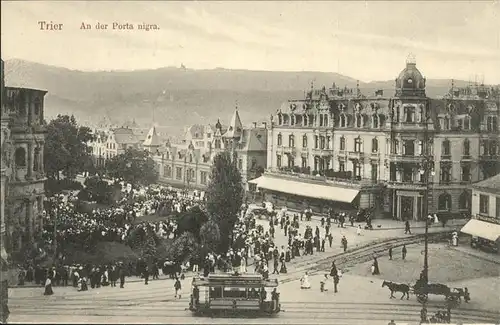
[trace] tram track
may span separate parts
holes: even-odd
[[[280,279],[280,283],[286,283],[300,279],[306,271],[313,275],[327,270],[329,273],[332,262],[335,261],[337,268],[341,269],[369,261],[375,256],[379,257],[387,252],[390,247],[394,248],[406,245],[410,245],[418,243],[425,239],[425,234],[417,234],[406,237],[396,237],[388,239],[383,239],[374,241],[347,251],[326,257],[313,261],[309,259],[295,263],[292,271],[287,274],[284,279]],[[438,242],[444,240],[449,231],[436,232],[429,233],[429,242]],[[313,255],[306,255],[312,257]]]
[[[404,302],[400,304],[394,303],[387,304],[383,303],[328,302],[282,301],[284,311],[276,319],[285,320],[294,319],[353,320],[361,320],[365,319],[386,321],[391,318],[397,321],[414,321],[419,318],[421,305],[416,303],[410,303]],[[176,321],[191,316],[191,312],[184,310],[188,303],[187,299],[173,301],[170,305],[159,304],[162,302],[156,300],[157,306],[142,306],[123,308],[116,306],[103,306],[97,300],[91,305],[84,308],[77,308],[73,305],[58,305],[46,306],[42,309],[34,308],[36,306],[15,306],[12,311],[21,315],[45,316],[56,315],[60,317],[68,316],[72,317],[85,316],[108,317],[119,316],[133,316],[141,313],[146,317],[163,318]],[[464,308],[452,311],[452,320],[464,322],[480,322],[493,323],[498,322],[500,318],[498,313],[492,311]],[[431,303],[428,307],[429,313],[433,313],[442,308],[438,305]],[[272,319],[268,320],[273,323]]]

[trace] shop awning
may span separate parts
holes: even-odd
[[[264,177],[265,176],[261,176],[257,178],[252,180],[248,181],[249,184],[252,184],[257,185],[260,179],[261,181]]]
[[[491,241],[497,241],[500,236],[500,225],[486,222],[480,220],[474,219],[470,219],[467,223],[461,230],[461,232],[474,236],[490,240]]]
[[[259,188],[301,196],[341,202],[350,203],[354,200],[359,193],[360,190],[341,187],[308,183],[263,176],[248,182],[255,185]]]

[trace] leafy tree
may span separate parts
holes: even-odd
[[[170,260],[177,262],[181,262],[192,257],[196,255],[199,250],[199,245],[195,238],[193,234],[189,232],[184,232],[183,234],[176,238],[172,245],[169,247],[168,254]]]
[[[210,218],[216,222],[219,228],[221,237],[220,239],[219,252],[226,252],[231,243],[233,230],[235,224],[238,219],[238,215],[243,201],[243,189],[241,181],[241,175],[236,165],[237,158],[235,153],[232,158],[230,152],[221,152],[215,156],[211,172],[210,181],[207,188],[206,195],[206,205]]]
[[[111,203],[114,192],[114,188],[105,181],[99,177],[95,176],[94,177],[90,177],[86,179],[84,184],[85,186],[85,191],[89,197],[91,201],[95,201],[99,203]]]
[[[62,115],[58,115],[55,119],[50,121],[47,127],[47,134],[45,142],[44,153],[45,170],[49,178],[58,179],[61,171],[65,176],[71,179],[75,178],[77,174],[85,170],[91,163],[91,147],[87,145],[93,138],[90,128],[78,125],[74,116]]]
[[[193,234],[198,241],[200,234],[200,230],[203,224],[208,221],[208,217],[205,211],[202,210],[199,206],[195,206],[190,210],[180,214],[177,217],[177,235],[181,235],[185,232],[189,232]]]
[[[152,263],[154,259],[155,259],[157,254],[156,243],[153,237],[154,236],[147,236],[142,248],[141,253],[141,257],[146,261],[149,263]]]
[[[155,163],[147,151],[143,151],[132,148],[128,148],[125,152],[112,158],[107,163],[106,167],[108,176],[118,179],[122,179],[133,186],[136,185],[142,185],[146,186],[156,182],[158,179],[158,173],[155,167]]]
[[[210,220],[203,224],[200,230],[200,239],[201,243],[207,252],[217,251],[217,247],[220,240],[220,232],[218,224],[212,220]]]

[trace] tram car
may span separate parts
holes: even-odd
[[[197,277],[193,278],[189,308],[195,315],[220,314],[226,315],[233,314],[240,316],[243,314],[250,314],[254,316],[263,315],[275,315],[279,313],[281,308],[278,290],[278,283],[277,279],[264,280],[260,274],[211,274],[207,277]]]

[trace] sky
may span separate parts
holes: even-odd
[[[108,70],[139,70],[182,65],[194,69],[211,69],[216,68],[282,71],[313,71],[336,72],[364,81],[394,79],[404,67],[406,59],[411,52],[416,58],[418,68],[428,78],[475,80],[500,84],[500,1],[358,1],[322,2],[303,1],[218,2],[206,1],[166,2],[46,1],[1,2],[1,55],[4,60],[14,58],[85,71]],[[40,31],[39,20],[64,24],[61,31]],[[113,22],[134,24],[135,30],[112,30]],[[137,24],[157,24],[160,29],[147,31],[137,29]],[[95,30],[96,23],[108,24],[108,30]],[[80,30],[82,23],[91,24],[92,30]]]

